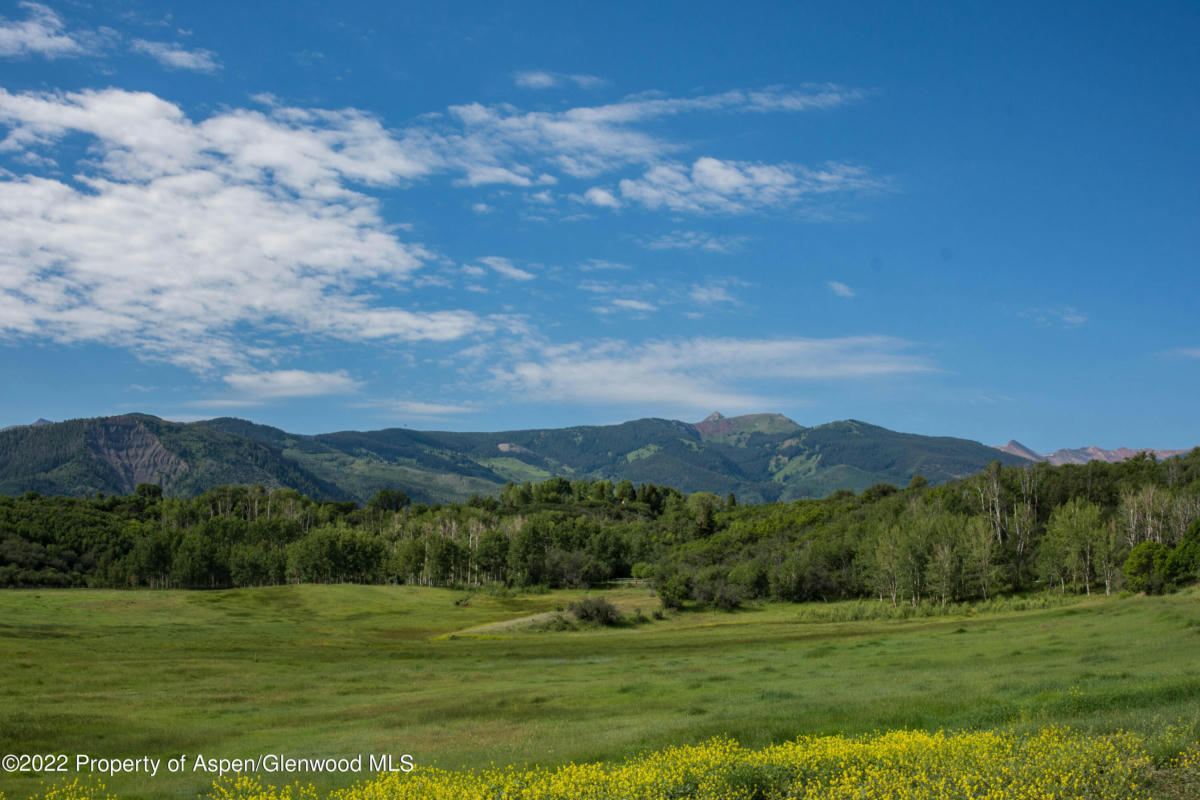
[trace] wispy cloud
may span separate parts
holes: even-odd
[[[872,177],[864,168],[831,162],[818,169],[789,164],[762,164],[728,161],[702,156],[689,167],[676,163],[665,163],[652,167],[640,179],[622,179],[619,184],[621,198],[649,208],[700,214],[742,214],[753,211],[785,208],[808,198],[833,193],[884,189],[887,182]]]
[[[507,258],[492,256],[479,259],[480,262],[484,264],[497,273],[503,276],[514,280],[523,281],[533,280],[536,276],[532,273],[517,267]]]
[[[445,419],[465,414],[478,413],[480,409],[473,406],[457,404],[435,403],[404,399],[380,398],[352,404],[355,408],[374,409],[389,417],[401,419],[432,420]]]
[[[1200,347],[1181,347],[1166,351],[1170,355],[1186,358],[1200,359]]]
[[[711,305],[719,303],[732,303],[736,300],[723,285],[698,285],[692,287],[689,293],[689,297],[696,303],[706,305]]]
[[[1067,307],[1057,311],[1059,317],[1065,325],[1073,327],[1085,324],[1088,320],[1087,315],[1082,313],[1071,307]]]
[[[84,54],[88,49],[81,37],[66,33],[64,24],[60,16],[46,5],[30,2],[23,2],[18,5],[28,13],[24,21],[11,21],[0,17],[0,56],[8,57],[34,55],[39,55],[49,58],[76,56]]]
[[[658,310],[658,306],[647,301],[630,298],[616,298],[605,304],[592,307],[592,311],[599,314],[610,314],[623,312],[644,315]]]
[[[696,338],[635,345],[618,340],[543,348],[538,359],[526,359],[493,371],[495,384],[521,396],[538,396],[555,401],[594,404],[637,404],[647,408],[763,408],[779,401],[739,389],[748,379],[793,383],[809,381],[847,380],[930,372],[937,370],[925,357],[908,353],[913,344],[891,337],[863,336],[825,339],[760,339]]]
[[[578,269],[582,272],[588,272],[608,270],[628,270],[632,268],[629,265],[622,263],[601,259],[591,259],[586,262],[579,265]]]
[[[1031,319],[1037,324],[1043,326],[1056,326],[1068,328],[1080,327],[1088,322],[1088,316],[1071,305],[1053,308],[1039,308],[1031,309],[1019,313],[1019,316]]]
[[[776,88],[757,91],[738,90],[688,98],[643,95],[606,105],[574,108],[559,112],[525,112],[508,105],[490,106],[474,103],[450,107],[447,121],[456,123],[431,130],[447,148],[447,160],[466,173],[468,182],[484,182],[480,176],[503,177],[518,186],[539,172],[556,171],[575,178],[588,178],[633,165],[655,165],[682,146],[637,128],[639,124],[666,117],[692,113],[744,113],[795,112],[830,108],[852,102],[863,96],[862,91],[829,85],[793,90]]]
[[[549,89],[568,83],[587,89],[601,87],[607,82],[598,77],[584,74],[570,74],[535,70],[515,73],[513,79],[516,86],[528,89]]]
[[[165,66],[172,69],[182,69],[208,73],[214,73],[222,67],[217,61],[214,53],[206,49],[187,50],[176,44],[135,39],[130,43],[131,50],[151,56]]]
[[[730,235],[721,236],[695,231],[675,231],[654,238],[641,240],[642,246],[654,250],[679,249],[696,249],[718,253],[727,253],[732,252],[740,247],[748,241],[750,237]]]
[[[232,389],[250,399],[272,399],[321,396],[352,393],[361,388],[361,383],[353,379],[343,370],[332,372],[313,372],[292,369],[266,372],[246,373],[236,373],[224,376],[223,380]]]
[[[827,288],[834,294],[843,298],[852,298],[856,296],[856,292],[849,286],[844,283],[837,281],[828,281],[826,284]]]

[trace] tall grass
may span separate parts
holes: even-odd
[[[1062,595],[1055,593],[1043,593],[1035,595],[996,598],[985,601],[941,603],[935,600],[923,599],[917,603],[901,602],[893,605],[890,601],[858,600],[803,604],[796,613],[795,621],[806,623],[824,623],[881,620],[900,620],[925,618],[990,615],[1059,608],[1078,604],[1084,599],[1077,595]]]

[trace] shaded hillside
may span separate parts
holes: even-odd
[[[14,495],[30,490],[49,495],[87,496],[95,493],[128,494],[140,483],[160,484],[168,496],[192,497],[216,485],[260,483],[271,488],[292,488],[317,498],[338,499],[345,495],[338,487],[307,472],[298,463],[284,457],[279,449],[249,438],[201,425],[173,423],[148,415],[132,414],[123,416],[76,420],[0,431],[0,493]]]
[[[301,435],[231,417],[180,425],[143,414],[75,421],[0,431],[0,492],[15,495],[30,489],[47,494],[129,493],[139,483],[159,483],[169,495],[190,496],[224,483],[290,487],[319,498],[366,501],[382,489],[402,489],[418,502],[462,501],[473,495],[495,494],[507,483],[537,482],[553,477],[671,485],[685,492],[733,493],[749,503],[824,496],[839,488],[859,490],[881,482],[904,486],[918,472],[935,484],[976,472],[995,459],[1013,465],[1028,461],[967,440],[899,433],[858,421],[844,421],[806,428],[777,413],[726,418],[716,413],[698,424],[650,418],[615,425],[478,433],[393,429]]]

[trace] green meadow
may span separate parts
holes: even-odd
[[[1200,596],[1195,589],[1167,597],[1090,598],[1074,602],[1012,601],[930,617],[866,620],[875,604],[770,604],[729,612],[685,611],[635,625],[564,631],[545,623],[583,592],[502,595],[406,586],[303,585],[213,592],[40,590],[0,592],[0,753],[80,753],[112,757],[238,757],[275,753],[291,756],[410,755],[417,765],[451,768],[621,759],[670,744],[698,743],[724,733],[751,747],[807,734],[858,733],[896,729],[1036,728],[1058,723],[1097,733],[1131,730],[1147,736],[1155,756],[1165,758],[1200,735]],[[197,797],[212,783],[205,774],[160,774],[154,778],[127,776],[104,780],[120,798]],[[642,586],[598,591],[625,611],[653,612],[659,604]],[[11,800],[36,792],[51,776],[0,774],[0,790]],[[300,778],[323,787],[350,784],[354,777],[266,776],[275,783]]]

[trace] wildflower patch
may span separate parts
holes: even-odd
[[[810,737],[760,749],[745,749],[732,739],[715,739],[699,746],[673,747],[618,764],[572,764],[555,768],[504,768],[461,772],[419,767],[409,774],[389,774],[325,795],[328,800],[486,800],[516,798],[527,800],[760,800],[790,798],[797,800],[1049,800],[1141,800],[1149,797],[1145,787],[1152,764],[1141,739],[1130,734],[1096,737],[1053,726],[1028,735],[991,731],[961,733],[904,731],[857,737],[830,736]],[[267,786],[248,776],[218,782],[208,796],[212,800],[321,800],[311,785]]]

